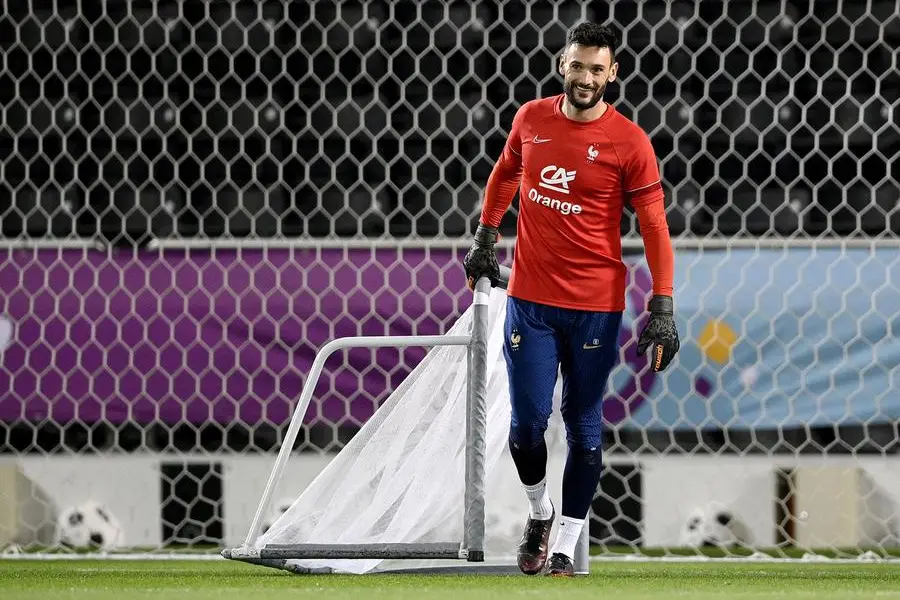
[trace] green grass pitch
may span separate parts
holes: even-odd
[[[538,598],[542,600],[631,600],[685,598],[708,599],[815,598],[829,599],[900,598],[900,566],[885,564],[756,563],[594,562],[590,576],[567,580],[540,577],[484,575],[437,575],[297,576],[266,568],[224,561],[50,561],[0,560],[0,597],[4,600],[254,600],[258,599],[277,600],[314,597],[325,599],[437,599],[456,600],[473,599]]]

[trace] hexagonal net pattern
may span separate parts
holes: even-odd
[[[897,178],[900,6],[895,0],[843,1],[501,2],[174,2],[174,1],[11,3],[0,19],[0,334],[0,452],[17,458],[17,474],[6,473],[36,502],[9,525],[0,520],[0,545],[12,539],[44,543],[59,508],[90,497],[110,503],[130,544],[158,548],[205,543],[233,544],[249,521],[272,450],[278,447],[316,351],[335,336],[444,333],[470,305],[459,262],[479,213],[483,190],[517,108],[528,99],[562,92],[555,64],[569,28],[584,19],[611,23],[621,32],[620,81],[608,88],[607,99],[649,133],[659,159],[676,253],[676,317],[683,348],[669,371],[654,375],[634,349],[652,287],[635,219],[629,211],[621,223],[629,278],[620,357],[604,402],[606,467],[592,508],[591,541],[614,553],[717,544],[734,556],[765,548],[783,557],[806,550],[890,552],[897,543],[900,494],[892,459],[898,449],[896,381],[900,347],[895,339],[900,269],[893,238],[900,230]],[[296,448],[314,471],[354,436],[426,354],[423,349],[351,350],[328,361]],[[132,467],[145,492],[115,491],[69,474],[83,467],[105,482]],[[509,262],[516,231],[517,199],[502,224],[501,260]],[[142,501],[159,495],[148,536]],[[521,492],[511,480],[508,505],[522,507]]]

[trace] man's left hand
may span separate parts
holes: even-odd
[[[656,372],[663,371],[669,364],[678,352],[680,348],[680,343],[674,320],[674,306],[672,297],[657,295],[652,298],[649,304],[650,318],[647,324],[641,333],[638,342],[638,353],[643,354],[650,347],[651,351],[650,361],[652,370]]]

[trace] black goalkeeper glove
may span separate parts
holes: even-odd
[[[651,314],[649,321],[641,333],[638,342],[638,353],[643,355],[649,346],[652,352],[650,357],[652,370],[657,372],[662,371],[667,367],[680,349],[680,343],[673,316],[674,311],[673,300],[671,296],[656,295],[651,300],[648,307]]]
[[[474,241],[463,261],[464,270],[470,287],[474,288],[474,284],[482,277],[489,277],[492,285],[496,285],[500,277],[500,268],[496,256],[494,248],[498,235],[498,230],[483,224],[479,224],[474,235]]]

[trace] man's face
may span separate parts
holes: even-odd
[[[569,102],[578,110],[586,110],[593,107],[602,100],[607,84],[615,79],[619,63],[613,63],[609,47],[584,46],[577,44],[570,44],[560,61],[559,71],[564,78],[564,90]]]

